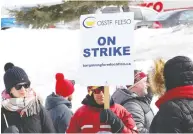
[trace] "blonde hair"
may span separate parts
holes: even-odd
[[[154,67],[150,73],[149,74],[149,81],[150,87],[154,95],[162,96],[165,92],[166,91],[165,89],[165,85],[163,73],[165,64],[165,60],[161,58],[154,60]]]

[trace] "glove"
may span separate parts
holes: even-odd
[[[17,127],[15,126],[10,126],[4,130],[4,133],[18,133],[19,134],[19,131]]]
[[[124,127],[124,125],[121,119],[118,118],[117,115],[116,115],[109,109],[105,109],[101,111],[100,114],[100,122],[102,123],[106,123],[110,125],[111,125],[111,129],[113,133],[118,133],[122,132],[122,131]]]

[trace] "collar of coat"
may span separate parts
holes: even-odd
[[[90,97],[90,95],[85,96],[87,97],[82,101],[82,104],[93,107],[98,108],[104,108],[104,105],[101,105],[97,104],[95,100],[94,99],[93,93]],[[110,106],[114,105],[114,102],[112,98],[110,100]]]
[[[193,99],[193,85],[191,85],[187,86],[177,87],[167,91],[163,96],[159,98],[159,100],[155,103],[158,108],[160,108],[160,107],[162,104],[171,100],[178,99],[182,99],[186,98],[189,99]]]

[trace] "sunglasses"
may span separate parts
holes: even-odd
[[[23,87],[26,89],[30,87],[30,84],[28,83],[21,83],[23,84],[19,84],[15,85],[15,89],[18,90],[19,90]]]
[[[94,90],[93,91],[94,94],[100,94],[102,90],[103,94],[104,92],[104,87],[100,87]]]

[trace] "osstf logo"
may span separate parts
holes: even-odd
[[[95,26],[96,24],[96,18],[94,17],[87,17],[85,20],[84,18],[83,25],[85,28],[91,28]]]

